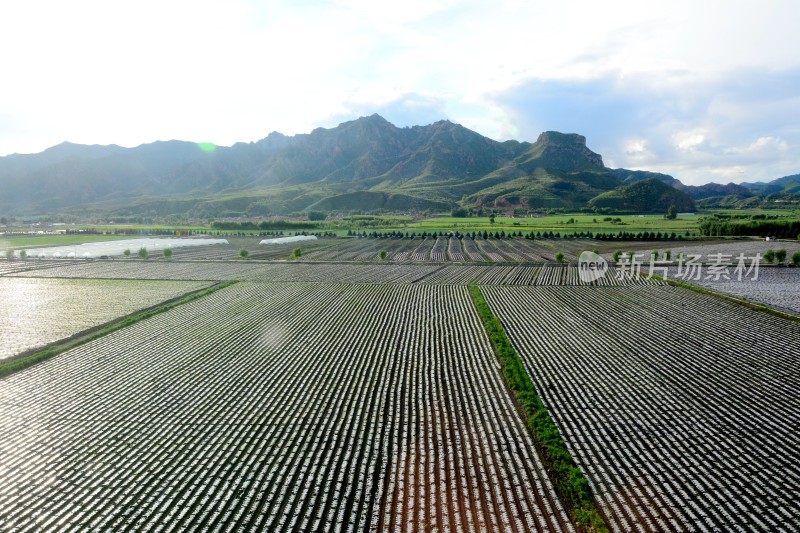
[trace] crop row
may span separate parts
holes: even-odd
[[[793,530],[800,515],[800,454],[797,443],[800,417],[795,396],[800,386],[800,324],[679,288],[669,287],[637,287],[611,288],[485,287],[484,293],[524,362],[572,454],[592,484],[605,514],[617,530]]]
[[[91,328],[192,291],[205,287],[209,283],[174,281],[137,281],[65,279],[0,278],[0,300],[3,304],[0,308],[0,361],[73,335]]]
[[[698,255],[703,263],[713,262],[716,255],[721,254],[728,256],[728,260],[736,264],[739,255],[743,253],[749,265],[751,258],[758,254],[762,257],[761,263],[766,263],[762,256],[769,250],[785,249],[787,253],[787,258],[791,258],[792,254],[800,251],[800,244],[792,241],[771,241],[747,239],[748,240],[735,240],[719,242],[687,241],[680,243],[660,243],[660,247],[656,247],[654,242],[648,249],[634,252],[641,255],[641,260],[645,263],[649,262],[652,253],[657,253],[659,258],[663,258],[666,251],[670,252],[672,260],[677,260],[681,253],[687,258],[691,255]],[[620,243],[620,250],[626,253],[625,243]],[[611,254],[605,254],[610,258]]]
[[[85,263],[70,263],[60,267],[16,274],[25,277],[106,278],[124,279],[233,280],[273,282],[309,282],[421,284],[448,284],[461,285],[476,282],[481,284],[540,285],[588,285],[609,286],[651,284],[661,284],[644,276],[635,276],[625,271],[618,271],[611,267],[603,278],[589,282],[581,281],[577,267],[565,265],[538,266],[510,265],[426,264],[422,265],[390,263],[384,264],[312,263],[301,262],[279,263],[231,262],[176,262],[136,263],[112,261]]]
[[[387,259],[397,262],[497,262],[553,262],[557,253],[562,252],[567,260],[575,260],[581,251],[590,249],[597,244],[592,241],[579,240],[554,243],[517,238],[497,239],[493,237],[486,239],[465,237],[461,238],[440,236],[421,239],[379,238],[357,238],[346,240],[334,240],[322,239],[310,252],[302,254],[304,258],[310,260],[337,261],[380,261],[380,251],[385,251]],[[286,249],[282,256],[287,255],[290,250]],[[274,258],[282,258],[279,254]]]
[[[74,529],[337,530],[465,530],[572,530],[501,380],[497,362],[465,287],[309,284],[256,284],[242,283],[138,323],[4,379],[0,399],[0,529]]]
[[[670,268],[667,273],[667,278],[692,283],[754,302],[768,305],[800,316],[800,269],[794,268],[777,268],[773,267],[759,268],[757,278],[753,280],[754,272],[747,276],[743,275],[740,281],[732,266],[727,272],[728,278],[720,276],[718,280],[716,275],[705,268],[700,271],[699,279],[695,279],[695,275],[686,276],[688,269],[684,268],[683,277],[679,276],[678,268]]]
[[[33,270],[39,270],[55,266],[60,266],[65,263],[61,261],[35,260],[25,260],[17,258],[18,259],[10,260],[0,259],[0,276]]]
[[[243,249],[247,250],[249,259],[266,260],[284,260],[289,258],[295,248],[301,248],[304,260],[319,261],[382,261],[380,252],[386,252],[385,259],[397,262],[534,262],[539,263],[554,262],[557,254],[561,252],[566,260],[574,262],[582,251],[591,250],[598,246],[598,241],[579,239],[557,241],[531,240],[519,237],[498,239],[494,237],[473,239],[469,237],[440,236],[422,238],[324,238],[314,241],[281,245],[261,245],[258,238],[230,237],[230,243],[205,246],[173,248],[170,261],[236,260]],[[32,258],[25,261],[0,261],[0,275],[5,270],[31,268]],[[161,261],[166,260],[160,252],[151,250],[150,261]],[[129,261],[137,262],[135,248]]]

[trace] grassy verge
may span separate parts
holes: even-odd
[[[571,456],[556,426],[545,407],[524,367],[522,360],[509,341],[501,323],[493,314],[477,285],[471,285],[470,292],[476,307],[490,338],[501,364],[505,382],[512,394],[546,468],[557,495],[568,513],[577,526],[586,531],[610,531],[594,502],[589,483]]]
[[[187,294],[133,314],[123,317],[55,343],[42,349],[18,356],[0,363],[0,378],[4,377],[71,349],[148,318],[207,295],[235,283],[231,281],[217,283],[204,289]]]
[[[800,322],[800,316],[787,312],[776,309],[765,304],[760,304],[706,287],[674,279],[653,274],[652,277],[665,282],[671,285],[680,287],[702,294],[709,295],[729,301],[745,307],[796,322]]]

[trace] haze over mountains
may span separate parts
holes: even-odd
[[[545,132],[533,143],[513,141],[497,142],[449,121],[398,129],[377,114],[327,128],[289,137],[276,132],[257,142],[218,147],[182,141],[157,142],[133,148],[62,143],[37,154],[0,157],[0,213],[18,215],[64,212],[94,212],[115,215],[159,215],[182,214],[201,217],[303,213],[312,210],[329,212],[374,211],[448,211],[456,206],[500,208],[504,210],[589,209],[601,212],[665,212],[672,203],[681,211],[693,211],[697,205],[733,207],[796,203],[800,200],[800,175],[788,176],[769,183],[688,186],[665,174],[606,168],[600,155],[590,151],[582,135]]]

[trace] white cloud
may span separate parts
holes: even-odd
[[[646,149],[647,141],[642,139],[634,139],[626,142],[624,146],[625,153],[634,157],[638,157],[646,153]]]
[[[653,164],[695,175],[697,169],[734,166],[719,158],[772,156],[764,172],[774,172],[783,165],[800,164],[790,153],[800,142],[799,81],[800,59],[792,38],[800,4],[792,0],[747,1],[640,0],[559,2],[424,0],[395,3],[348,0],[290,2],[286,0],[57,1],[6,2],[0,10],[0,54],[4,83],[0,84],[0,154],[38,151],[62,141],[131,145],[162,139],[206,140],[222,144],[259,139],[275,129],[291,135],[371,112],[385,112],[393,121],[449,118],[494,138],[532,140],[544,129],[559,129],[586,134],[592,147],[619,164]],[[630,151],[624,140],[641,139],[643,149]],[[552,111],[527,104],[537,99],[552,104]],[[748,151],[758,138],[779,139]]]
[[[683,151],[694,151],[706,141],[706,132],[701,130],[697,131],[680,132],[673,135],[673,141],[677,149]]]
[[[784,152],[789,149],[789,145],[785,142],[778,138],[770,136],[760,137],[754,142],[746,148],[746,152],[759,152],[772,149]]]

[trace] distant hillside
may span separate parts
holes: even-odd
[[[800,173],[779,178],[768,183],[761,182],[751,183],[742,183],[741,186],[751,191],[752,193],[763,196],[776,193],[795,193],[800,192]]]
[[[646,213],[664,213],[674,204],[679,212],[693,212],[695,208],[694,200],[687,194],[672,187],[654,178],[644,179],[602,194],[589,201],[588,206],[615,212]]]
[[[748,198],[754,195],[750,190],[745,187],[731,183],[725,185],[714,183],[711,183],[699,186],[683,186],[679,188],[696,200],[704,199],[713,197],[728,196],[736,196],[743,199]]]
[[[755,183],[729,184],[725,186],[710,184],[702,186],[705,190],[711,190],[722,194],[695,197],[700,200],[698,205],[704,208],[780,208],[784,209],[791,208],[800,208],[800,174],[796,174],[779,178],[768,183],[761,182]]]
[[[446,120],[423,126],[398,128],[376,114],[291,137],[274,132],[258,142],[238,143],[230,147],[216,147],[181,141],[156,142],[131,148],[64,143],[37,154],[0,157],[0,215],[19,215],[61,212],[159,216],[174,214],[202,217],[301,214],[311,209],[332,212],[445,212],[457,206],[530,211],[549,209],[577,210],[602,204],[605,209],[635,209],[622,199],[630,195],[629,185],[653,180],[707,201],[717,198],[745,198],[762,190],[791,194],[798,183],[787,178],[784,185],[741,187],[730,184],[687,187],[669,175],[604,167],[602,157],[588,148],[584,136],[550,131],[542,133],[534,143],[512,141],[498,142]],[[647,211],[659,209],[660,204],[640,206]],[[673,200],[684,202],[680,194]]]
[[[672,187],[679,189],[681,189],[685,187],[680,181],[672,176],[660,173],[646,171],[622,169],[615,169],[610,171],[627,186],[638,181],[649,179],[655,179]]]

